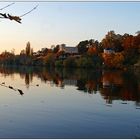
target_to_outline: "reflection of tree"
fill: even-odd
[[[87,92],[87,90],[85,86],[86,82],[82,80],[77,80],[77,85],[75,86],[79,87],[76,89],[81,90],[83,90],[81,91]]]
[[[125,73],[121,71],[97,71],[82,69],[49,69],[37,67],[0,67],[0,73],[7,76],[8,75],[13,75],[14,77],[14,73],[20,73],[20,77],[25,80],[26,87],[29,88],[31,81],[32,83],[33,77],[35,77],[39,78],[42,82],[46,83],[50,83],[51,85],[63,88],[66,86],[64,85],[72,86],[76,86],[78,91],[79,90],[90,94],[96,93],[98,91],[106,101],[107,103],[111,103],[115,100],[136,101],[137,106],[140,102],[140,96],[139,91],[140,89],[138,83],[137,78],[134,74],[126,72]]]
[[[92,93],[94,90],[94,93],[96,93],[98,89],[98,83],[96,81],[90,80],[88,82],[87,80],[86,87],[89,93]]]
[[[27,88],[29,88],[30,81],[30,77],[29,74],[26,73],[25,76],[25,83]]]
[[[120,87],[123,83],[122,71],[104,71],[102,75],[102,78],[103,86],[110,86],[114,84],[115,85],[120,85]]]
[[[100,92],[101,92],[102,97],[103,96],[107,103],[110,103],[108,104],[112,103],[113,100],[119,100],[121,96],[120,91],[121,93],[121,88],[122,87],[118,86],[113,85],[112,87],[103,87]]]
[[[124,78],[125,84],[124,85],[123,92],[129,101],[130,100],[140,102],[140,93],[138,84],[138,80],[136,76],[134,74],[130,73],[126,73],[124,74]]]
[[[103,73],[103,88],[101,88],[101,95],[103,96],[107,103],[112,103],[113,100],[118,100],[133,101],[140,102],[140,96],[139,92],[137,79],[133,74],[129,73],[124,73],[117,71],[115,72],[109,71]]]

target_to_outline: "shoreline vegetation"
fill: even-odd
[[[117,34],[113,31],[109,31],[102,40],[101,43],[97,40],[92,39],[79,42],[77,46],[73,47],[68,47],[64,44],[52,45],[51,48],[43,48],[40,50],[36,52],[34,52],[29,41],[26,45],[26,48],[23,50],[21,50],[20,54],[15,55],[14,50],[14,48],[11,52],[5,51],[0,54],[0,65],[3,66],[9,66],[7,65],[18,66],[22,65],[25,66],[33,66],[52,67],[73,68],[84,68],[89,69],[87,68],[104,69],[119,69],[128,70],[126,69],[140,70],[140,31],[136,32],[136,35],[131,35],[126,33],[123,35]]]

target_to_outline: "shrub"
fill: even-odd
[[[55,62],[55,66],[58,67],[63,67],[63,61],[62,60],[58,60]]]
[[[83,57],[82,57],[78,59],[77,62],[77,66],[80,67],[85,68],[94,67],[94,63],[91,58]]]
[[[49,67],[53,67],[55,62],[55,58],[54,54],[50,53],[48,53],[47,56],[43,57],[44,66],[45,65]]]
[[[63,65],[64,63],[64,67],[70,67],[68,68],[73,67],[77,67],[76,61],[74,57],[69,57],[65,60],[64,61]]]

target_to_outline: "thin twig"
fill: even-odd
[[[37,4],[34,8],[20,16],[21,17],[22,17],[30,13],[38,7],[38,6]]]
[[[32,9],[31,10],[25,13],[22,15],[21,16],[13,16],[9,14],[6,14],[6,13],[0,13],[0,16],[2,16],[0,18],[9,19],[9,20],[15,20],[16,22],[21,23],[21,21],[22,20],[21,17],[25,16],[26,15],[32,12],[34,10],[39,6],[37,5]],[[3,7],[3,9],[11,5],[11,4],[4,7]],[[13,4],[13,3],[12,3]]]
[[[6,7],[1,8],[0,10],[2,10],[16,3],[14,3],[14,2],[10,4],[5,6]]]

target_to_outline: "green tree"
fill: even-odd
[[[91,58],[86,56],[87,57],[82,57],[77,60],[77,66],[83,68],[91,68],[95,66],[95,65],[92,59]]]
[[[63,60],[58,60],[56,61],[55,62],[55,67],[63,67]]]
[[[70,67],[68,68],[76,67],[77,66],[76,61],[74,57],[69,57],[65,60],[64,61],[63,65],[64,63],[64,67]]]
[[[81,54],[85,54],[86,53],[88,49],[89,42],[90,41],[87,40],[79,42],[78,46],[77,44],[78,50],[78,52]]]
[[[60,47],[60,45],[57,45],[53,47],[53,53],[57,53],[59,51]]]

